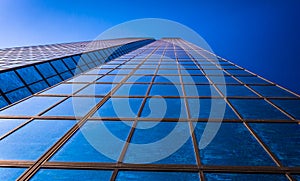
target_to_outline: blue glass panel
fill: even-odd
[[[174,83],[172,84],[176,83],[180,83],[180,81],[179,76],[163,76],[157,75],[155,78],[154,82],[157,83]]]
[[[288,181],[287,177],[284,176],[286,175],[280,174],[250,174],[232,173],[205,173],[205,179],[208,181],[215,181],[234,180],[238,180],[257,181],[263,181],[267,180],[280,181]]]
[[[216,84],[241,84],[233,78],[228,76],[210,76],[209,74],[208,78],[212,80],[211,81],[215,83]]]
[[[252,88],[260,94],[265,97],[296,97],[296,96],[276,86],[251,86],[251,88]]]
[[[63,59],[63,60],[68,68],[71,69],[72,69],[76,68],[76,64],[75,63],[71,57],[67,58]]]
[[[99,82],[114,82],[118,83],[122,81],[121,80],[126,76],[117,75],[115,76],[109,75],[105,75],[105,76],[101,78],[98,80],[96,81]]]
[[[1,96],[0,97],[0,108],[1,108],[8,105],[7,101]]]
[[[259,120],[265,119],[269,120],[276,119],[290,119],[282,113],[280,111],[264,100],[260,99],[229,99],[230,102],[241,115],[244,119],[261,119]]]
[[[198,173],[190,172],[163,172],[143,171],[119,171],[117,176],[116,181],[130,180],[131,181],[137,181],[141,180],[141,178],[145,181],[185,181],[183,180],[190,181],[199,181],[199,175]]]
[[[297,181],[300,180],[300,175],[293,175],[293,176]]]
[[[92,82],[96,80],[96,79],[100,77],[97,75],[80,75],[68,81],[69,82]]]
[[[10,181],[14,181],[27,169],[25,168],[0,168],[0,180]]]
[[[129,122],[105,121],[106,122],[94,121],[87,121],[84,126],[80,128],[60,150],[52,157],[50,161],[60,161],[83,162],[116,162],[119,157],[130,130],[131,128],[131,123]],[[109,154],[110,158],[102,154],[102,149],[105,149],[105,154]],[[80,154],[77,152],[80,151]]]
[[[153,77],[154,76],[142,76],[144,75],[138,76],[137,76],[134,75],[130,76],[126,82],[131,82],[135,83],[135,82],[137,83],[144,82],[146,83],[151,82],[151,81]]]
[[[161,75],[159,74],[165,74],[178,75],[179,73],[177,69],[159,69],[157,74]]]
[[[300,126],[296,123],[292,124],[292,123],[256,123],[251,123],[250,125],[255,131],[258,135],[267,145],[271,150],[279,159],[285,166],[300,166],[300,156],[299,158],[300,152]]]
[[[220,95],[213,86],[205,85],[185,85],[184,88],[185,86],[185,91],[187,96],[220,96]]]
[[[161,84],[153,84],[150,91],[149,95],[152,96],[183,96],[182,89],[181,85],[167,84],[169,85]]]
[[[73,74],[69,71],[63,73],[62,72],[61,77],[65,80],[73,76]]]
[[[0,83],[1,81],[0,87],[3,92],[5,92],[15,89],[19,87],[24,86],[24,85],[17,75],[12,71],[8,71],[10,72],[5,72],[0,74]]]
[[[209,84],[209,83],[208,79],[204,76],[182,76],[182,80],[184,84],[188,84],[186,83],[193,84]]]
[[[119,96],[142,96],[146,95],[147,89],[148,89],[148,85],[142,84],[123,84],[114,94],[114,95]]]
[[[60,94],[58,95],[67,94],[65,95],[69,94],[72,94],[80,89],[87,84],[61,84],[59,85],[58,85],[41,93],[42,94]]]
[[[6,133],[18,126],[26,121],[27,120],[15,119],[0,119],[0,136],[1,136]]]
[[[207,129],[218,129],[217,133],[210,143],[205,147],[200,150],[200,159],[204,165],[221,165],[244,166],[257,166],[268,165],[275,166],[275,164],[272,160],[260,145],[250,133],[242,123],[224,123],[209,122],[210,125]],[[213,135],[206,130],[206,135],[203,135],[205,127],[207,123],[198,122],[194,131],[198,144],[202,138],[202,142],[208,138]]]
[[[28,87],[25,87],[18,89],[6,94],[7,98],[12,102],[15,102],[20,100],[26,97],[31,95],[30,91],[26,88]]]
[[[36,68],[40,71],[43,76],[47,78],[49,77],[57,74],[50,64],[48,63],[42,63],[44,64],[40,64],[36,65]]]
[[[185,118],[187,117],[186,112],[184,101],[183,99],[167,98],[164,99],[160,98],[149,98],[147,99],[142,112],[141,117],[158,118]]]
[[[139,69],[135,71],[134,74],[154,74],[155,73],[155,69]]]
[[[78,97],[71,97],[61,103],[50,110],[43,114],[45,116],[84,116],[102,99],[98,98]]]
[[[52,105],[57,102],[63,99],[63,97],[32,97],[28,99],[27,99],[24,101],[17,104],[2,111],[0,111],[0,115],[15,115],[13,116],[20,115],[25,115],[29,116],[32,115],[36,115]]]
[[[96,96],[100,95],[104,96],[108,94],[115,86],[115,84],[92,84],[90,85],[79,92],[78,91],[77,95],[98,95]]]
[[[221,92],[225,95],[226,93],[226,96],[233,96],[250,97],[258,97],[258,95],[257,95],[244,86],[242,85],[217,85],[217,86]]]
[[[116,69],[112,71],[108,74],[128,74],[133,71],[132,70],[132,69]]]
[[[208,75],[225,75],[226,73],[219,69],[215,69],[211,70],[204,69],[205,74]]]
[[[109,181],[112,174],[112,171],[104,170],[106,171],[100,170],[81,170],[75,169],[77,170],[57,169],[41,169],[29,180],[34,181],[47,180],[51,180],[70,181],[68,180],[81,181],[84,177],[84,180],[95,181],[100,181],[98,180],[105,181],[105,180]]]
[[[253,75],[248,72],[244,70],[228,70],[226,71],[233,75]]]
[[[61,73],[67,71],[68,69],[61,60],[58,60],[50,62],[56,70],[57,72]]]
[[[126,117],[136,117],[143,99],[141,98],[111,98],[105,102],[100,108],[93,116],[94,117],[115,117],[119,118]]]
[[[110,69],[94,69],[92,70],[91,70],[87,72],[84,73],[87,74],[99,74],[97,75],[101,74],[105,74],[109,72],[110,71],[112,70]]]
[[[267,82],[266,81],[255,76],[247,77],[249,76],[245,77],[247,76],[236,76],[236,78],[237,78],[243,82],[243,83],[248,84],[271,84]]]
[[[28,87],[32,90],[31,91],[35,93],[40,91],[49,87],[47,83],[44,81],[40,81],[38,82],[33,84]]]
[[[188,99],[188,103],[190,111],[191,117],[192,118],[204,118],[229,119],[237,119],[237,117],[235,113],[233,111],[227,104],[224,100],[225,99],[208,99],[204,98],[206,99]]]
[[[21,68],[23,69],[18,69],[17,71],[19,74],[27,84],[30,84],[37,81],[42,80],[42,77],[41,76],[33,66],[29,66],[31,67]]]
[[[298,99],[296,100],[270,100],[285,111],[287,112],[297,119],[300,119],[300,100]]]
[[[190,136],[190,132],[188,123],[184,122],[139,122],[135,130],[129,146],[124,159],[124,162],[129,163],[138,163],[151,162],[163,164],[196,164],[194,150],[192,142]],[[170,135],[171,133],[179,137],[183,137],[187,138],[187,139],[176,142],[176,140],[172,137],[172,141],[168,144],[160,143],[158,142]],[[140,145],[147,144],[147,148],[143,149],[137,149],[136,144]],[[170,147],[172,147],[175,150],[170,150]],[[176,149],[176,145],[179,144]],[[148,146],[151,144],[153,146]],[[173,144],[172,146],[169,145]]]
[[[57,75],[58,76],[54,76],[52,77],[47,79],[47,81],[50,85],[51,86],[56,84],[62,81],[62,79]]]
[[[21,128],[17,131],[13,133],[9,136],[0,141],[0,160],[35,160],[39,158],[46,151],[77,122],[68,120],[65,121],[61,120],[57,121],[53,120],[36,120],[32,122]]]

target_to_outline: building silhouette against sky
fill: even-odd
[[[0,107],[0,180],[72,180],[227,180],[300,180],[300,96],[237,65],[180,38],[164,38],[160,40],[137,38],[119,39],[13,48],[0,50]],[[169,144],[162,144],[164,140],[170,140]]]

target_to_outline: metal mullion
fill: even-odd
[[[174,51],[176,59],[179,76],[180,81],[183,94],[184,98],[185,106],[187,112],[189,128],[194,150],[194,153],[195,155],[198,168],[200,169],[202,166],[200,155],[200,153],[198,149],[198,146],[194,131],[195,128],[194,127],[191,120],[191,116],[190,109],[188,103],[188,99],[187,101],[185,87],[183,82],[182,77],[180,66],[177,55],[176,48],[173,42]],[[204,176],[204,173],[201,169],[199,172],[200,179],[201,181],[205,181],[206,180]],[[197,70],[199,70],[198,68]]]
[[[138,113],[134,121],[129,134],[127,138],[124,146],[121,153],[119,158],[117,164],[121,164],[122,163],[128,148],[129,144],[130,143],[137,124],[138,118],[139,118],[144,106],[147,99],[148,98],[146,98],[150,91],[152,85],[155,78],[155,75],[153,75],[152,79],[149,86],[148,85],[147,91],[145,97],[142,102],[139,109]],[[143,63],[147,61],[147,57],[150,57],[161,45],[162,44],[158,44],[156,48],[149,54],[148,55],[142,62],[142,63],[137,66],[138,67],[139,67],[144,64]],[[111,177],[110,181],[114,181],[115,180],[119,170],[117,169],[115,169]],[[158,65],[156,69],[155,73],[157,73],[159,65]]]

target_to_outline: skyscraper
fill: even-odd
[[[0,75],[2,107],[0,114],[0,179],[41,180],[49,179],[122,180],[293,180],[300,179],[300,129],[299,125],[300,111],[300,96],[202,48],[179,38],[166,38],[159,40],[140,38],[52,45],[1,50],[2,71]],[[21,57],[13,61],[8,57]],[[24,61],[25,55],[31,57]],[[59,77],[52,82],[52,77]]]

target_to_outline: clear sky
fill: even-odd
[[[126,21],[142,18],[163,18],[179,22],[193,29],[207,41],[215,53],[235,63],[296,92],[300,93],[300,41],[300,1],[294,0],[254,0],[250,1],[230,0],[208,0],[204,1],[198,0],[171,1],[157,0],[148,1],[140,0],[117,1],[113,0],[105,1],[96,0],[92,1],[86,0],[51,0],[47,1],[41,0],[0,0],[0,48],[19,46],[91,40],[110,27]]]

